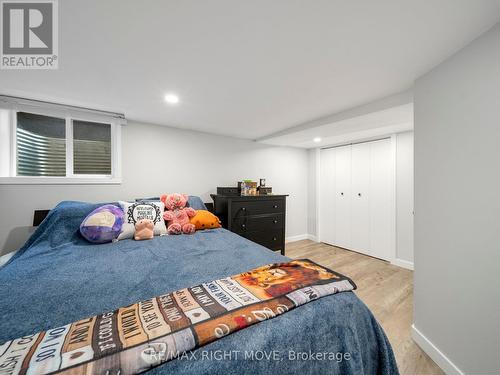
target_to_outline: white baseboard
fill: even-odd
[[[411,328],[412,330],[412,338],[423,351],[448,375],[464,375],[464,373],[426,337],[412,324]]]
[[[414,263],[409,261],[404,260],[397,258],[393,260],[392,259],[391,264],[404,268],[411,270],[414,270]]]
[[[308,234],[300,234],[302,235],[298,235],[286,237],[285,242],[288,243],[308,239],[317,242],[315,236]]]
[[[300,234],[302,235],[298,235],[286,237],[285,241],[286,243],[299,241],[302,240],[309,239],[308,234]]]
[[[314,242],[319,242],[319,241],[315,235],[313,235],[309,234],[308,237],[308,239]]]

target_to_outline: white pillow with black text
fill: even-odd
[[[139,220],[146,219],[152,220],[154,224],[154,234],[155,236],[167,234],[167,229],[163,217],[164,209],[164,205],[162,201],[154,202],[133,202],[135,203],[120,201],[119,203],[125,214],[123,222],[122,231],[116,240],[120,240],[134,237],[135,229],[135,225]]]

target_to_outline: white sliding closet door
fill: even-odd
[[[390,139],[381,140],[321,150],[320,187],[320,237],[323,242],[363,253],[386,260],[391,260],[394,254],[395,213],[394,198],[395,191],[394,182],[394,164],[392,144]]]
[[[393,252],[393,243],[391,239],[395,229],[395,224],[392,218],[394,194],[393,177],[394,172],[393,167],[393,160],[391,152],[391,143],[390,138],[373,142],[370,142],[371,146],[370,168],[371,172],[370,195],[370,225],[371,229],[370,238],[370,255],[383,259],[390,260]]]
[[[351,146],[343,146],[335,148],[335,207],[334,212],[335,240],[334,244],[341,247],[350,248],[351,246]]]
[[[348,248],[365,253],[370,255],[370,163],[370,143],[360,143],[352,146],[352,159],[351,216],[351,242]]]
[[[319,209],[320,219],[319,227],[321,237],[323,242],[330,244],[335,244],[335,225],[332,214],[335,210],[336,206],[335,183],[335,173],[336,165],[335,158],[337,149],[331,148],[321,150],[320,159],[320,197],[321,205]]]

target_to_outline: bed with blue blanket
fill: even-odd
[[[145,241],[126,240],[100,245],[91,244],[82,238],[78,230],[83,217],[100,205],[78,202],[63,202],[53,209],[26,244],[0,270],[0,343],[40,331],[64,325],[83,318],[108,311],[168,292],[246,271],[265,264],[286,261],[289,259],[223,229],[199,231],[192,235],[164,236]],[[271,320],[264,321],[204,346],[187,355],[173,360],[153,369],[149,373],[208,374],[257,374],[261,373],[340,374],[394,374],[398,372],[391,347],[383,331],[367,307],[350,291],[318,299]]]

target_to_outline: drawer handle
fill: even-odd
[[[276,208],[274,209],[278,208],[278,205],[274,205],[273,208]]]
[[[246,211],[246,207],[242,207],[241,209],[242,211]]]
[[[246,228],[246,225],[244,224],[241,225],[242,228]]]
[[[273,223],[276,224],[278,223],[278,220],[273,220]]]
[[[276,241],[277,239],[277,237],[273,237],[273,241]]]

